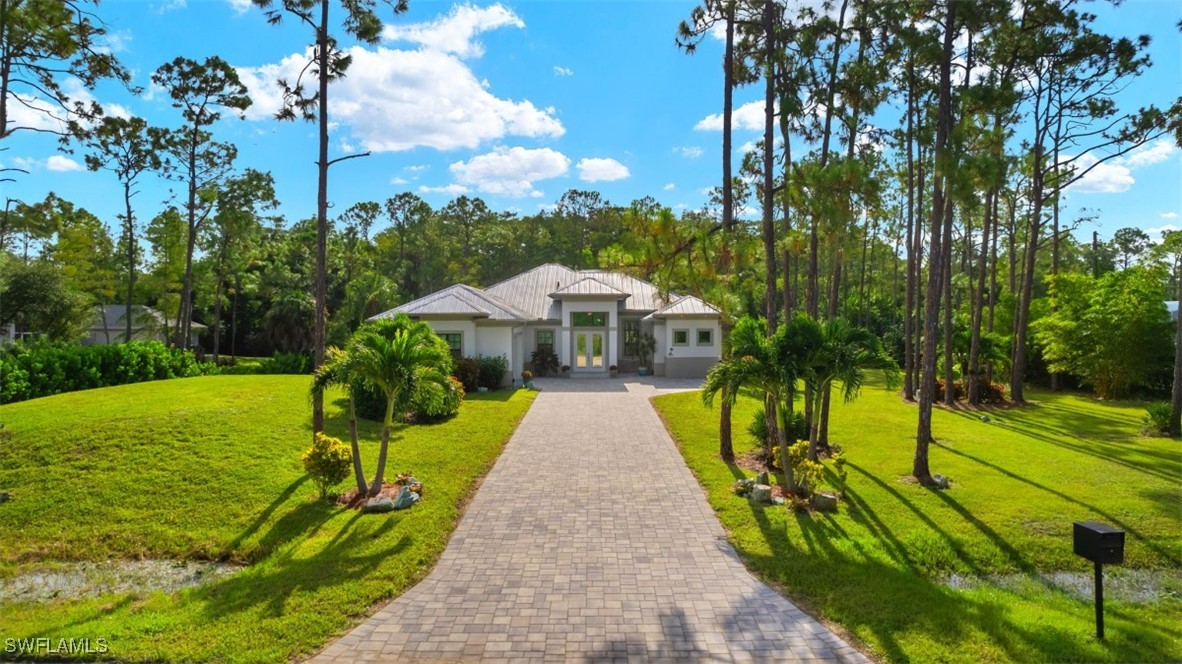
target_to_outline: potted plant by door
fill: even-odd
[[[561,368],[561,378],[569,378],[571,371],[571,367],[568,365],[563,365]]]
[[[618,373],[618,368],[616,365],[612,365],[609,367],[609,371],[610,377],[614,378],[617,377]]]
[[[648,376],[652,374],[650,361],[655,350],[656,344],[655,338],[650,333],[642,333],[639,337],[637,342],[642,364],[638,369],[638,375],[643,376]]]

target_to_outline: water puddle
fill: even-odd
[[[208,583],[241,570],[242,566],[222,563],[163,560],[137,560],[69,563],[57,565],[52,569],[22,572],[10,577],[0,578],[0,604],[22,602],[44,602],[100,596],[115,593],[146,593],[158,591],[171,592]]]
[[[1149,603],[1170,597],[1178,598],[1182,592],[1182,572],[1174,570],[1142,570],[1111,567],[1104,570],[1104,594],[1106,600],[1134,603]],[[1031,585],[1038,585],[1060,591],[1083,600],[1091,601],[1093,597],[1093,574],[1061,571],[1037,575],[1019,574],[991,575],[984,577],[954,574],[943,580],[943,584],[955,590],[971,590],[987,584],[1013,591],[1019,591]]]

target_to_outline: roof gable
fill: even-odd
[[[550,293],[550,298],[561,299],[567,297],[598,297],[622,299],[630,297],[629,293],[609,285],[593,277],[585,277],[569,285]]]
[[[657,318],[687,316],[720,316],[721,312],[713,306],[694,296],[685,296],[654,312],[651,316]]]
[[[529,319],[527,314],[487,293],[463,284],[458,284],[374,316],[371,320],[393,317],[398,314],[406,314],[412,316],[443,316],[450,315],[486,318],[501,321],[523,321]]]

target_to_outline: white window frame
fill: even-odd
[[[459,358],[467,357],[464,353],[464,335],[462,331],[456,330],[438,330],[435,334],[441,338],[445,335],[458,335],[460,338]],[[451,350],[450,343],[449,345],[449,353]]]
[[[690,330],[686,328],[671,329],[671,345],[675,347],[686,347],[690,345],[689,338],[690,340],[689,334]],[[681,342],[677,342],[677,334],[680,332],[685,334],[685,341]]]

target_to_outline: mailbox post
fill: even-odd
[[[1094,583],[1096,626],[1097,639],[1104,640],[1103,601],[1103,579],[1102,564],[1123,564],[1124,532],[1106,524],[1095,522],[1075,522],[1073,535],[1074,553],[1094,563],[1095,579]]]

